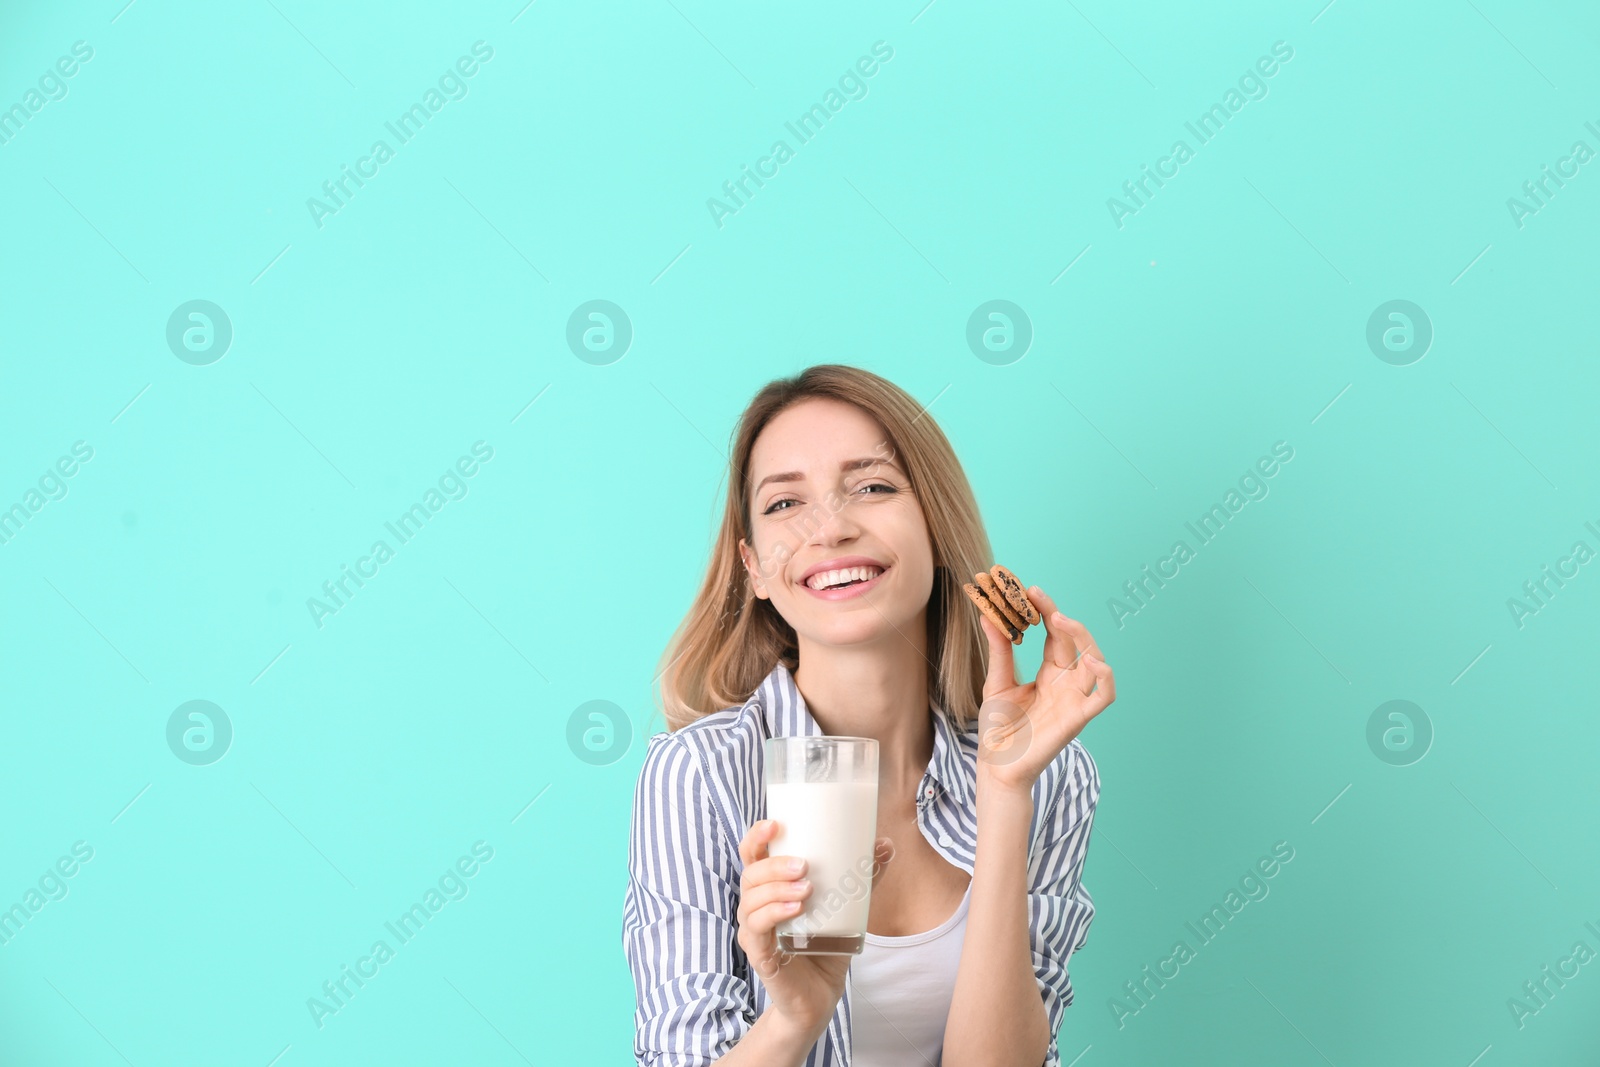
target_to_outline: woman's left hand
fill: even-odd
[[[978,776],[1004,788],[1028,793],[1041,772],[1115,697],[1114,674],[1100,655],[1100,649],[1083,624],[1058,612],[1054,601],[1035,585],[1026,592],[1043,618],[1047,633],[1042,663],[1034,681],[1017,685],[1012,643],[984,615],[979,618],[991,649],[979,720]]]

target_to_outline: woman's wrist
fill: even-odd
[[[1022,783],[1001,779],[988,769],[986,764],[979,760],[976,772],[975,794],[980,808],[989,807],[1009,811],[1025,811],[1031,819],[1032,807],[1032,782]]]
[[[762,1032],[761,1045],[764,1051],[762,1063],[803,1064],[830,1021],[831,1015],[817,1020],[796,1019],[786,1014],[774,1003],[760,1016],[741,1044],[746,1044],[758,1030]]]

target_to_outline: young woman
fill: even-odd
[[[1018,685],[1010,642],[966,598],[960,586],[994,562],[972,491],[949,443],[930,415],[896,385],[859,368],[824,364],[764,387],[744,412],[735,435],[726,505],[705,581],[663,656],[661,701],[670,731],[650,738],[634,800],[623,939],[637,994],[635,1056],[642,1067],[884,1067],[892,1065],[1059,1067],[1055,1038],[1073,994],[1067,962],[1084,943],[1095,908],[1081,876],[1099,790],[1098,769],[1076,736],[1114,697],[1114,677],[1090,634],[1036,586],[1027,590],[1047,629],[1043,661],[1034,681]],[[776,828],[764,815],[763,740],[797,733],[869,737],[879,741],[878,839],[865,949],[858,957],[779,954],[774,927],[797,913],[814,890],[802,871],[767,853]]]

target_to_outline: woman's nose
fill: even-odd
[[[843,506],[833,507],[824,503],[818,505],[814,519],[816,527],[812,537],[813,543],[828,545],[851,539],[859,535],[859,525],[849,516],[848,509]]]

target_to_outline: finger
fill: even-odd
[[[810,882],[770,882],[749,893],[742,893],[736,915],[739,942],[763,979],[771,980],[788,955],[777,946],[776,925],[800,914],[811,891]]]
[[[767,845],[778,829],[774,820],[760,820],[752,825],[740,842],[738,850],[741,860],[746,868],[767,856]]]
[[[874,853],[874,862],[872,874],[872,884],[875,886],[889,862],[894,858],[895,852],[892,839],[884,837],[879,839],[875,842]]]
[[[1095,655],[1104,660],[1100,647],[1087,628],[1080,620],[1063,615],[1068,632],[1073,636],[1076,645],[1081,652],[1092,651]]]
[[[737,936],[738,943],[744,951],[754,971],[763,983],[772,984],[782,968],[791,956],[778,946],[774,927],[776,923],[759,932],[745,921],[741,919]]]
[[[792,882],[805,876],[807,866],[805,860],[795,857],[781,855],[766,858],[746,866],[741,877],[741,887],[747,890],[763,884],[774,882]],[[791,862],[798,859],[799,867],[791,867]]]
[[[1053,599],[1038,586],[1031,586],[1027,591],[1029,597],[1039,611],[1046,625],[1048,637],[1045,643],[1044,656],[1047,661],[1063,669],[1068,669],[1076,665],[1078,656],[1076,643],[1071,632],[1064,625],[1065,616],[1059,611]]]
[[[775,928],[779,923],[793,918],[802,911],[805,902],[798,900],[786,900],[769,903],[765,906],[750,913],[745,921],[752,933],[764,938],[772,935]]]
[[[1065,615],[1057,610],[1053,614],[1059,617],[1052,620],[1071,640],[1077,651],[1077,658],[1081,659],[1082,654],[1092,652],[1104,659],[1098,644],[1081,621]],[[1076,665],[1075,659],[1072,665]]]
[[[765,982],[772,982],[781,968],[792,956],[778,945],[776,928],[780,923],[795,918],[804,909],[804,901],[799,899],[773,901],[751,909],[742,904],[737,915],[738,931],[737,938],[758,975]]]
[[[738,911],[747,920],[762,912],[781,916],[797,914],[800,909],[788,906],[796,902],[803,902],[813,892],[810,881],[802,880],[797,882],[767,883],[742,894]]]
[[[986,697],[1016,686],[1013,647],[1008,637],[1002,634],[986,616],[980,614],[979,621],[989,645],[988,670],[982,694]]]
[[[1093,718],[1115,700],[1115,680],[1112,668],[1096,654],[1085,654],[1084,661],[1094,676],[1097,687],[1085,703],[1084,709],[1089,718]]]

